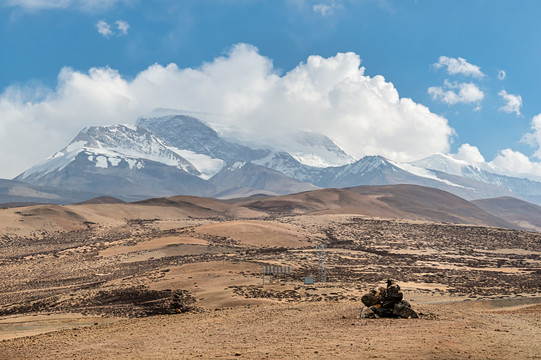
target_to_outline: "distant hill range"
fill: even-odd
[[[442,190],[414,185],[391,185],[387,186],[361,186],[343,189],[323,189],[295,194],[257,199],[247,199],[240,204],[251,209],[282,215],[307,214],[357,214],[373,217],[406,219],[463,224],[470,224],[512,228],[518,228],[517,224],[503,219],[484,210],[466,200]]]
[[[499,197],[501,198],[485,199],[472,201],[473,204],[486,211],[496,216],[511,222],[523,229],[537,231],[541,231],[541,207],[537,205],[514,198],[510,197]]]
[[[98,193],[87,192],[60,188],[56,187],[41,186],[13,180],[0,179],[0,207],[22,206],[32,204],[46,203],[55,204],[66,204],[84,201],[99,196]]]
[[[539,222],[541,207],[511,198],[491,199],[471,202],[444,191],[438,189],[413,185],[388,185],[384,186],[361,186],[343,189],[321,189],[288,195],[270,196],[261,194],[248,197],[224,200],[212,198],[182,195],[170,197],[156,198],[127,203],[115,198],[101,197],[70,206],[46,205],[30,206],[18,211],[25,216],[25,221],[47,223],[51,221],[61,224],[65,222],[74,225],[85,226],[88,220],[87,215],[96,212],[108,217],[122,214],[121,218],[128,217],[150,217],[160,214],[170,216],[187,216],[193,218],[212,218],[228,220],[242,218],[262,218],[296,215],[354,215],[363,217],[401,219],[405,221],[414,221],[489,226],[523,230],[541,230]]]
[[[399,163],[380,156],[366,156],[356,161],[328,137],[314,132],[302,132],[287,134],[273,142],[257,134],[241,137],[250,141],[240,140],[231,129],[215,129],[201,120],[185,115],[161,111],[155,115],[140,118],[136,126],[118,125],[89,127],[82,130],[70,143],[47,159],[17,176],[14,181],[4,180],[0,183],[0,203],[29,202],[74,203],[101,196],[111,196],[124,201],[135,201],[149,198],[188,195],[227,199],[262,194],[276,196],[329,188],[349,188],[364,185],[387,185],[408,184],[436,188],[469,200],[505,197],[513,197],[541,205],[541,182],[495,174],[444,155],[439,154],[411,163]]]

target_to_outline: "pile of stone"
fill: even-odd
[[[186,290],[175,290],[172,295],[172,300],[170,304],[170,309],[172,313],[181,313],[192,312],[198,309],[193,305],[196,301],[194,297]]]
[[[403,294],[400,290],[400,286],[392,280],[387,280],[387,288],[382,287],[372,290],[368,293],[362,296],[361,300],[366,307],[361,311],[361,318],[378,318],[382,317],[399,318],[419,318],[418,314],[412,309],[410,303],[403,299]]]

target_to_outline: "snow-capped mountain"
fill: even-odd
[[[321,168],[313,167],[302,164],[286,152],[270,153],[267,157],[254,162],[281,172],[299,181],[312,183],[317,186],[326,188],[333,187],[340,188],[366,185],[413,184],[438,188],[468,199],[476,199],[500,196],[510,196],[514,193],[506,188],[476,180],[432,170],[410,164],[391,161],[381,156],[367,156],[353,163],[341,166]],[[530,197],[531,202],[536,200]]]
[[[172,166],[185,171],[193,175],[200,175],[199,171],[188,161],[165,145],[162,140],[143,128],[134,128],[123,125],[112,125],[114,126],[89,127],[84,129],[72,140],[70,144],[50,157],[46,161],[31,168],[16,178],[22,181],[32,179],[34,183],[46,175],[54,171],[59,171],[65,168],[83,153],[88,161],[98,168],[118,167],[124,161],[130,169],[136,168],[140,169],[144,167],[144,159]]]
[[[150,197],[184,194],[211,196],[231,196],[231,194],[258,193],[278,194],[317,189],[314,185],[300,182],[274,170],[252,164],[250,160],[266,156],[270,150],[252,148],[224,140],[211,128],[199,120],[188,116],[168,115],[157,118],[141,118],[137,127],[118,125],[85,128],[64,148],[41,163],[20,174],[15,179],[35,185],[57,187],[115,196],[128,200]],[[148,130],[162,134],[163,138]]]
[[[316,180],[319,176],[322,170],[320,167],[315,167],[303,164],[296,159],[290,154],[286,152],[278,152],[274,151],[269,153],[266,157],[252,161],[253,163],[278,171],[290,177],[302,182],[316,183]]]
[[[240,161],[247,162],[266,156],[269,150],[260,149],[256,150],[236,143],[230,142],[220,137],[216,131],[200,120],[186,115],[167,115],[160,117],[143,117],[138,120],[137,127],[147,129],[165,141],[188,158],[191,157],[199,163],[205,161],[210,163],[215,162],[213,168],[216,174],[226,165],[230,165]]]
[[[85,128],[65,148],[51,156],[44,162],[33,167],[16,177],[15,180],[27,182],[35,185],[61,187],[67,189],[138,198],[149,196],[168,195],[173,192],[207,195],[213,194],[214,186],[200,178],[201,172],[190,162],[174,151],[160,139],[144,128],[134,128],[123,125],[106,126]]]
[[[412,165],[423,168],[428,169],[435,170],[453,175],[462,176],[465,174],[473,174],[482,170],[478,167],[474,166],[464,161],[455,159],[450,156],[442,154],[435,154],[428,157],[409,163]]]
[[[536,196],[541,194],[541,183],[530,179],[507,176],[494,173],[487,169],[483,169],[481,165],[472,165],[464,161],[458,160],[443,154],[436,154],[409,164],[426,169],[433,170],[440,178],[444,179],[448,178],[448,174],[454,175],[484,183],[493,185],[534,201]]]
[[[311,167],[322,168],[336,166],[340,166],[355,162],[355,159],[343,151],[336,143],[326,136],[316,132],[306,131],[293,132],[285,133],[278,137],[274,137],[270,139],[260,139],[267,147],[278,153],[287,153],[300,163]]]
[[[260,166],[253,163],[238,162],[230,166],[226,167],[213,177],[209,181],[216,186],[217,192],[216,196],[222,198],[242,197],[249,196],[256,194],[277,195],[287,194],[315,190],[319,188],[311,184],[298,181],[279,172],[266,167]]]
[[[226,197],[248,195],[257,193],[282,194],[329,187],[341,188],[362,185],[412,184],[439,188],[469,200],[501,196],[513,196],[536,202],[541,199],[541,182],[495,174],[485,169],[440,154],[411,163],[395,162],[380,156],[367,156],[358,160],[353,159],[330,139],[323,135],[311,132],[290,133],[272,141],[252,135],[249,147],[245,140],[237,140],[223,129],[217,130],[197,118],[172,113],[140,118],[136,127],[117,125],[86,128],[67,146],[43,162],[19,175],[16,180],[39,186],[60,187],[70,190],[116,196],[127,200],[140,198],[183,194]]]

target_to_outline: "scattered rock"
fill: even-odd
[[[394,305],[392,313],[397,316],[401,318],[419,318],[418,314],[412,309],[411,308],[410,304],[405,301],[398,303]]]
[[[361,318],[379,318],[379,314],[378,316],[372,309],[368,307],[364,307],[361,312]]]
[[[362,303],[368,307],[378,304],[378,298],[374,295],[376,295],[376,291],[374,290],[372,290],[372,292],[368,294],[363,295],[361,299]]]

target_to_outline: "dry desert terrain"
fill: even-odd
[[[126,204],[91,204],[60,206],[47,205],[0,209],[0,359],[191,359],[195,358],[254,359],[337,359],[383,358],[388,359],[541,359],[541,234],[475,224],[458,224],[415,218],[373,216],[348,206],[312,212],[277,211],[277,205],[259,207],[207,199],[185,197]],[[388,278],[396,280],[414,309],[421,315],[419,319],[361,319],[361,296],[374,287],[382,286]],[[292,273],[261,276],[264,265],[291,266]],[[304,277],[315,277],[315,284],[304,285]],[[326,268],[326,281],[320,281],[320,269]],[[319,244],[327,245],[324,251],[315,248]]]

